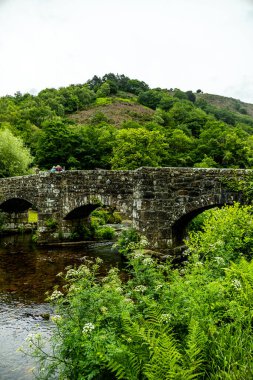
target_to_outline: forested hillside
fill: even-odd
[[[36,96],[17,92],[14,96],[0,97],[0,177],[26,174],[33,171],[35,167],[47,170],[57,163],[68,169],[92,169],[96,168],[115,169],[134,169],[141,166],[181,166],[251,168],[253,164],[253,105],[243,103],[238,100],[207,94],[203,94],[201,90],[184,92],[178,89],[152,89],[144,82],[121,75],[109,74],[99,77],[95,76],[84,84],[72,85],[64,88],[43,90]]]

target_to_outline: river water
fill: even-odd
[[[44,301],[46,297],[45,293],[52,290],[55,285],[59,284],[59,279],[56,274],[63,271],[68,265],[79,265],[84,261],[86,256],[93,257],[101,257],[103,260],[103,270],[105,271],[112,266],[121,266],[121,262],[120,258],[116,253],[112,251],[111,246],[105,244],[69,246],[59,246],[51,247],[49,246],[39,247],[31,243],[31,235],[13,236],[1,238],[0,243],[0,380],[26,380],[35,379],[32,370],[35,365],[33,359],[28,357],[21,353],[18,349],[24,342],[28,334],[40,332],[45,336],[49,336],[53,327],[50,320],[45,319],[45,315],[52,313],[51,306]]]

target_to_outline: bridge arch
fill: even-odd
[[[16,198],[11,198],[7,199],[0,204],[0,209],[5,212],[8,213],[18,213],[23,212],[27,210],[33,206],[32,202],[29,201],[23,198],[19,198],[14,197]]]
[[[122,197],[116,197],[100,194],[89,194],[73,198],[67,197],[69,198],[63,201],[63,220],[72,220],[81,216],[83,218],[88,217],[90,213],[94,210],[99,207],[104,207],[109,209],[116,210],[125,215],[129,218],[132,211],[129,211],[129,205],[120,198]]]
[[[88,217],[91,213],[93,211],[97,208],[101,206],[99,203],[94,203],[96,204],[88,204],[77,207],[69,212],[64,218],[64,220],[69,220],[84,219]]]
[[[64,238],[74,238],[72,237],[80,233],[79,237],[83,236],[83,231],[89,231],[89,229],[92,234],[93,229],[91,224],[90,216],[93,211],[97,209],[100,210],[100,209],[105,210],[112,214],[116,211],[123,215],[124,215],[124,208],[119,205],[112,197],[106,197],[102,195],[90,195],[75,199],[71,202],[68,202],[68,212],[65,214],[63,216],[61,228]],[[72,204],[73,209],[70,209]]]
[[[8,231],[13,232],[17,230],[28,230],[32,229],[36,226],[37,222],[36,221],[31,222],[29,219],[29,210],[37,211],[37,207],[30,201],[22,197],[10,197],[12,198],[7,198],[3,200],[0,204],[0,210],[5,213],[5,230]]]
[[[196,209],[181,216],[172,226],[172,246],[175,247],[179,246],[184,244],[183,241],[187,236],[187,229],[191,221],[197,216],[207,210],[213,209],[216,208],[220,208],[225,205],[223,204],[214,204],[207,206]]]
[[[190,222],[198,215],[202,213],[207,210],[215,208],[220,208],[226,205],[232,205],[236,201],[238,201],[238,196],[228,197],[221,194],[219,196],[215,195],[209,196],[203,196],[198,199],[198,201],[186,203],[182,209],[179,208],[175,215],[177,215],[176,219],[172,225],[171,229],[172,237],[172,246],[174,247],[178,246],[183,245],[183,241],[187,236],[187,228]]]

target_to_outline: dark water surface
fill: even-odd
[[[44,335],[49,335],[53,327],[51,322],[43,318],[44,315],[52,312],[51,306],[45,302],[45,293],[52,290],[55,285],[59,284],[59,279],[55,274],[64,271],[65,267],[71,265],[79,265],[84,262],[85,257],[101,257],[104,262],[104,271],[113,266],[121,266],[120,259],[117,254],[112,251],[110,245],[100,244],[57,247],[38,247],[32,244],[30,235],[16,236],[1,238],[0,243],[0,380],[23,380],[34,379],[32,369],[35,365],[32,359],[30,359],[17,350],[24,342],[28,334],[40,332]]]

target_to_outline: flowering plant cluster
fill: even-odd
[[[128,274],[123,276],[116,267],[109,269],[107,275],[102,278],[99,272],[101,262],[88,263],[75,270],[71,268],[65,277],[66,281],[65,295],[54,291],[52,299],[56,306],[55,315],[51,319],[57,325],[50,343],[53,355],[46,354],[41,339],[27,339],[30,346],[35,343],[38,360],[41,367],[38,379],[78,380],[83,379],[93,380],[108,379],[143,380],[168,379],[201,380],[209,378],[214,380],[231,379],[242,379],[251,380],[253,372],[253,260],[232,252],[230,240],[227,253],[224,247],[226,243],[217,245],[207,244],[207,232],[190,237],[188,261],[175,268],[170,262],[159,262],[141,250],[130,251],[127,243],[125,253],[128,258]],[[229,230],[223,226],[223,231],[218,239],[224,242]],[[203,256],[202,249],[203,245],[209,248],[208,254]],[[229,261],[226,254],[234,258],[234,262]],[[235,252],[240,243],[237,239]],[[231,210],[229,221],[231,225],[231,214],[235,216]],[[248,255],[250,247],[246,244]]]

